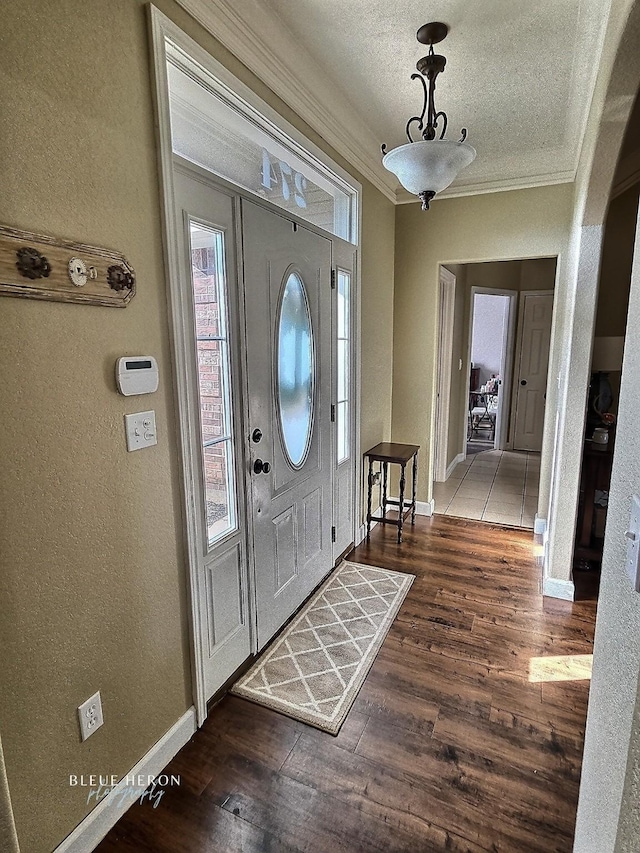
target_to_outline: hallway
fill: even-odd
[[[167,772],[181,775],[181,787],[169,790],[157,809],[136,803],[97,848],[100,853],[265,853],[334,853],[406,853],[413,850],[435,853],[569,853],[572,845],[589,685],[582,656],[591,654],[596,605],[592,600],[574,603],[542,598],[529,532],[490,527],[469,521],[440,516],[405,527],[405,543],[398,548],[394,531],[377,526],[369,543],[354,550],[351,560],[416,573],[416,580],[337,738],[238,698],[228,696],[213,709],[206,723],[167,767]]]
[[[457,465],[446,482],[434,484],[435,513],[525,528],[533,528],[538,499],[538,491],[540,467],[540,454],[514,451],[487,450],[468,457]]]

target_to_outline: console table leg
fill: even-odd
[[[413,460],[413,470],[412,493],[412,500],[413,506],[411,518],[411,523],[415,525],[416,509],[417,479],[418,467],[418,454],[416,453]]]
[[[406,479],[405,478],[405,469],[406,465],[404,462],[401,466],[400,488],[399,503],[398,512],[399,510],[398,525],[398,543],[402,543],[402,533],[404,513],[404,496]]]
[[[372,498],[373,476],[373,470],[372,472],[373,463],[371,458],[369,458],[368,481],[368,492],[367,515],[367,541],[369,541],[370,537],[371,520]]]
[[[382,503],[382,516],[386,517],[387,491],[388,465],[387,461],[382,463],[383,475],[383,480]]]

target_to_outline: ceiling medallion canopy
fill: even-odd
[[[448,121],[445,111],[436,111],[434,99],[437,75],[444,71],[447,58],[434,52],[433,45],[442,41],[448,33],[449,27],[440,21],[423,25],[417,32],[417,41],[430,46],[428,55],[420,59],[417,64],[418,74],[412,74],[411,79],[419,79],[424,89],[424,102],[421,114],[409,118],[406,127],[406,134],[409,142],[387,152],[386,145],[382,144],[383,166],[396,175],[403,187],[421,199],[423,210],[428,210],[430,202],[436,194],[450,185],[461,170],[470,164],[476,158],[476,150],[466,142],[467,130],[463,127],[459,142],[444,139]],[[422,139],[415,142],[410,132],[415,123]]]

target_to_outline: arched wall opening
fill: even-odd
[[[618,432],[611,485],[594,656],[594,662],[574,849],[575,853],[604,853],[637,849],[640,823],[634,803],[640,792],[640,775],[637,771],[640,730],[638,679],[640,667],[640,599],[626,573],[626,532],[632,495],[640,492],[640,460],[636,451],[640,437],[637,403],[640,392],[640,338],[628,334],[621,381]],[[552,475],[547,570],[549,577],[561,576],[571,564],[585,408],[605,221],[616,167],[626,128],[640,85],[640,1],[613,2],[599,79],[593,101],[576,187],[575,208],[568,261],[570,286],[566,288],[561,329],[564,351],[559,373],[558,412],[555,428],[554,470]],[[640,320],[640,241],[636,231],[636,250],[632,275],[627,328],[633,329]]]

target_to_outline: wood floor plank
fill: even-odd
[[[262,766],[253,768],[250,775],[243,768],[230,763],[227,767],[227,777],[211,783],[204,795],[211,798],[222,808],[277,837],[284,843],[297,849],[347,853],[357,850],[366,853],[405,853],[415,838],[415,832],[400,825],[391,825],[383,818],[371,814],[366,822],[362,820],[361,812],[352,802],[327,795],[314,784],[304,784],[283,772],[275,773]],[[341,754],[354,760],[345,750],[336,750]],[[324,755],[327,750],[320,750],[319,754]]]
[[[590,682],[547,680],[571,677],[569,656],[591,654],[597,602],[557,602],[542,597],[540,571],[533,556],[531,532],[436,515],[407,526],[400,547],[392,529],[375,528],[369,541],[349,555],[354,561],[416,574],[416,579],[337,738],[245,700],[228,696],[212,709],[205,724],[166,768],[181,775],[181,787],[168,790],[158,808],[134,805],[96,849],[104,853],[360,853],[571,853]],[[542,658],[542,669],[531,659]]]
[[[367,726],[356,753],[386,766],[389,780],[401,789],[403,784],[419,792],[419,797],[411,807],[416,811],[428,814],[434,822],[468,839],[482,848],[490,850],[494,844],[501,850],[527,850],[543,853],[549,850],[548,837],[529,837],[517,821],[509,820],[497,823],[496,816],[501,807],[508,814],[505,798],[507,789],[517,782],[519,770],[507,764],[502,764],[503,772],[494,766],[494,762],[481,764],[475,752],[453,747],[433,739],[421,740],[406,731],[389,726],[379,727],[373,721]],[[537,794],[536,804],[541,821],[547,813],[540,808],[550,803],[543,790]],[[535,798],[531,786],[527,786],[528,797]],[[492,776],[492,784],[487,784],[487,776]],[[553,822],[552,829],[558,829],[557,822]],[[563,849],[568,850],[565,837]]]
[[[340,756],[330,746],[324,755],[303,735],[285,763],[284,773],[339,800],[348,802],[362,814],[375,816],[397,830],[421,839],[420,850],[482,851],[489,849],[473,841],[471,837],[478,834],[469,824],[460,822],[458,828],[463,834],[458,834],[452,827],[444,828],[443,809],[440,793],[445,784],[443,779],[436,781],[435,776],[424,784],[404,768],[399,769],[381,760],[378,754],[372,760],[358,751],[354,756]],[[441,761],[437,772],[443,770]],[[427,738],[424,744],[432,744]]]

